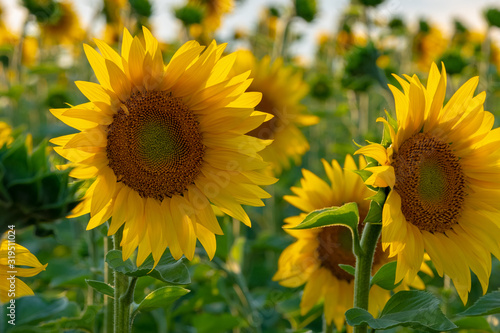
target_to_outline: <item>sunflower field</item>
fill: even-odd
[[[88,3],[66,0],[6,0],[0,10],[0,332],[18,333],[101,332],[117,333],[374,332],[500,332],[500,32],[500,5],[478,8],[482,30],[450,17],[447,28],[425,18],[410,20],[391,9],[392,0],[346,0],[329,30],[316,31],[314,41],[305,32],[323,13],[325,1],[307,0],[270,1],[232,0],[93,0]],[[223,22],[243,6],[259,13],[252,27],[228,29]],[[19,30],[12,29],[12,10],[20,14]],[[171,17],[171,21],[152,24],[160,12]],[[308,57],[302,52],[305,45],[314,45]],[[166,31],[175,38],[160,38]]]

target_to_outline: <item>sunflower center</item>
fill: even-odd
[[[264,122],[258,127],[247,133],[247,135],[255,137],[261,139],[265,140],[274,139],[275,133],[279,130],[281,125],[280,118],[274,103],[272,102],[263,95],[261,102],[254,108],[257,110],[268,113],[274,115],[272,119],[266,122]]]
[[[109,125],[106,150],[110,166],[119,180],[145,198],[155,198],[161,201],[163,198],[182,194],[199,174],[203,160],[205,146],[203,144],[198,122],[195,116],[179,98],[172,97],[170,93],[158,91],[151,91],[143,93],[139,92],[133,94],[114,117],[113,122]]]
[[[352,251],[352,235],[349,228],[341,226],[328,226],[321,229],[318,236],[319,245],[317,249],[317,253],[321,266],[329,270],[337,279],[349,282],[355,278],[338,266],[340,264],[355,266],[356,259]],[[374,256],[373,266],[377,265],[386,256],[382,250],[379,242],[377,245]],[[364,226],[361,222],[358,226],[358,231],[360,235]]]
[[[436,138],[424,133],[419,133],[406,140],[401,146],[398,153],[393,155],[396,180],[395,189],[401,197],[401,208],[405,219],[421,230],[425,230],[432,233],[437,232],[443,232],[451,228],[459,218],[465,197],[465,178],[458,157],[453,153],[448,144]]]

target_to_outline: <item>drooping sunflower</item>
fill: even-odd
[[[44,40],[52,44],[63,44],[72,45],[76,42],[80,42],[83,38],[84,32],[82,28],[78,17],[71,3],[67,1],[64,1],[57,3],[59,15],[55,15],[57,19],[41,23],[40,26]]]
[[[185,254],[188,259],[193,258],[197,238],[202,243],[211,259],[215,251],[215,234],[223,234],[210,204],[216,205],[223,212],[250,226],[250,220],[241,205],[263,206],[261,199],[270,196],[258,185],[269,185],[277,180],[262,173],[267,165],[257,153],[271,142],[245,135],[270,117],[253,109],[261,99],[261,93],[244,92],[250,83],[249,72],[236,76],[227,76],[235,59],[234,54],[221,57],[225,46],[213,42],[206,48],[193,41],[186,43],[176,52],[168,65],[164,65],[159,44],[147,28],[143,28],[145,42],[124,30],[121,56],[102,41],[95,40],[101,54],[88,45],[83,46],[100,84],[76,81],[77,86],[90,101],[72,108],[50,110],[54,115],[81,132],[53,139],[55,151],[71,161],[75,167],[70,175],[83,179],[98,177],[86,192],[83,204],[78,207],[76,216],[90,212],[91,218],[87,228],[92,230],[113,216],[107,235],[113,235],[123,224],[123,258],[128,258],[138,247],[137,264],[141,264],[151,252],[156,263],[168,245],[175,259]]]
[[[265,123],[248,133],[250,135],[264,140],[273,139],[273,143],[261,152],[262,157],[271,164],[274,174],[278,175],[285,169],[290,167],[290,158],[298,164],[302,155],[309,150],[309,144],[298,126],[307,126],[315,124],[320,120],[315,116],[306,114],[306,107],[300,103],[308,91],[308,86],[302,79],[302,74],[296,72],[290,67],[284,66],[281,58],[271,63],[270,57],[266,56],[260,61],[255,58],[251,51],[237,51],[237,58],[234,69],[235,75],[251,70],[250,76],[253,80],[248,90],[262,93],[262,100],[255,109],[275,116],[270,121]]]
[[[338,264],[345,264],[355,266],[355,257],[352,251],[352,238],[350,230],[346,227],[340,226],[331,226],[322,228],[298,230],[286,229],[301,223],[308,213],[314,210],[335,206],[340,206],[348,202],[356,202],[359,208],[360,216],[360,221],[364,220],[369,208],[370,201],[366,199],[375,193],[366,187],[360,177],[351,170],[358,170],[356,163],[351,156],[347,155],[345,160],[344,171],[335,159],[331,164],[323,160],[323,164],[330,182],[329,184],[308,170],[303,170],[302,187],[291,187],[296,196],[284,196],[285,200],[303,211],[300,215],[287,218],[285,230],[297,240],[283,251],[279,259],[278,270],[272,279],[287,287],[298,287],[306,283],[300,304],[301,314],[305,315],[313,306],[323,299],[325,319],[329,325],[333,321],[338,331],[342,329],[345,320],[344,312],[353,307],[354,277],[340,268]],[[369,310],[375,317],[390,297],[390,292],[375,285],[371,288]],[[390,261],[378,244],[375,254],[373,268],[373,272],[377,271],[382,265]],[[424,285],[421,279],[417,278],[413,281],[412,286],[423,289]],[[359,166],[364,168],[366,164],[365,159],[360,159]],[[427,266],[422,266],[427,273],[432,275]],[[362,229],[361,223],[358,230]]]
[[[471,269],[477,276],[485,293],[491,271],[491,253],[500,259],[500,176],[500,152],[498,148],[500,141],[500,129],[492,130],[494,116],[483,108],[486,93],[474,95],[479,79],[475,77],[466,82],[443,107],[446,90],[446,72],[443,64],[441,72],[432,63],[426,87],[422,85],[417,76],[405,76],[406,80],[395,76],[403,88],[403,92],[390,85],[396,102],[397,129],[390,127],[392,144],[386,148],[379,144],[370,144],[356,152],[376,159],[380,165],[366,169],[374,173],[365,183],[375,186],[391,188],[383,209],[382,245],[384,249],[389,248],[390,257],[397,256],[396,281],[416,275],[425,250],[430,257],[440,275],[446,274],[450,276],[460,297],[465,305],[471,286]],[[379,121],[388,122],[380,117]]]
[[[31,277],[46,269],[47,264],[42,265],[36,257],[26,248],[16,243],[11,243],[6,239],[2,239],[0,246],[0,278],[2,282],[0,285],[0,302],[4,303],[9,302],[10,299],[26,296],[34,295],[32,289],[17,277]],[[11,283],[9,279],[12,275],[16,275],[15,282],[15,288],[11,288]]]

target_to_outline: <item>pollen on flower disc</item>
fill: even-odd
[[[173,97],[171,93],[159,91],[142,92],[133,93],[115,116],[108,129],[107,144],[106,149],[110,167],[121,182],[137,192],[144,198],[155,198],[161,201],[163,198],[182,194],[189,185],[193,183],[201,169],[205,147],[202,142],[202,136],[199,129],[199,124],[194,115],[180,99]]]
[[[437,138],[425,133],[418,133],[402,143],[398,152],[394,154],[394,165],[396,180],[395,189],[401,198],[401,209],[406,220],[420,229],[433,233],[449,230],[458,221],[466,194],[465,177],[458,158],[453,152],[448,144]]]

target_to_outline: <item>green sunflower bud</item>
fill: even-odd
[[[153,11],[151,2],[148,0],[129,0],[130,5],[133,12],[140,16],[149,18],[152,14]]]
[[[444,54],[439,61],[439,63],[443,62],[445,65],[447,72],[451,75],[456,74],[460,74],[463,70],[468,64],[466,60],[461,56],[459,52],[455,51],[451,51]]]
[[[368,6],[375,7],[383,3],[385,1],[383,0],[360,0],[361,4]]]
[[[333,91],[332,78],[328,76],[323,74],[319,74],[313,79],[310,85],[311,87],[310,94],[318,100],[323,101],[328,99],[332,95]]]
[[[316,0],[295,0],[295,4],[296,14],[297,16],[302,18],[307,22],[312,22],[315,17],[317,10]]]
[[[494,8],[489,8],[491,9],[487,9],[484,14],[487,21],[490,26],[500,27],[500,9]]]
[[[190,4],[188,4],[175,10],[175,15],[184,25],[185,26],[189,26],[193,24],[201,24],[202,21],[204,16],[203,11],[201,7]]]
[[[69,184],[69,175],[70,169],[62,170],[54,170],[47,156],[47,142],[45,141],[32,150],[31,145],[31,137],[19,136],[11,144],[0,147],[0,212],[0,233],[6,232],[8,225],[15,225],[17,230],[34,224],[37,230],[44,231],[38,224],[55,221],[64,217],[80,202],[76,193],[80,186],[80,182]],[[44,232],[36,232],[39,234]]]

